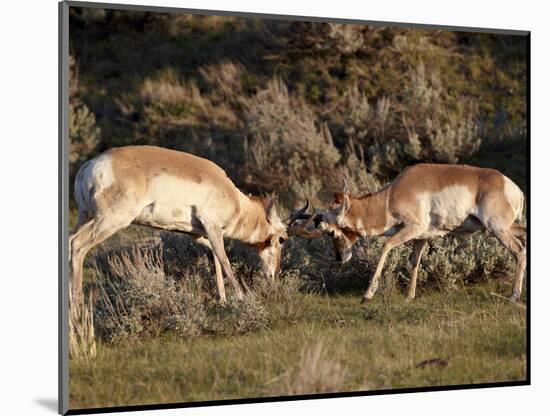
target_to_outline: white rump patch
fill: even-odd
[[[514,211],[516,218],[517,218],[521,215],[523,207],[523,194],[519,187],[511,180],[504,176],[505,181],[504,184],[504,193],[506,198],[512,207]]]
[[[92,162],[91,173],[95,186],[97,190],[104,190],[109,188],[113,184],[114,180],[114,176],[112,166],[111,155],[103,154],[96,159]]]
[[[79,207],[91,213],[94,209],[93,199],[96,194],[112,186],[114,179],[110,155],[103,154],[85,164],[78,173],[75,180],[75,197],[78,203]]]

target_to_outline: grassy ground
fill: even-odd
[[[491,295],[492,290],[506,294],[510,287],[494,282],[471,286],[453,293],[429,292],[407,305],[398,293],[386,298],[379,296],[365,309],[359,305],[359,293],[330,296],[297,292],[290,302],[267,302],[269,323],[257,331],[239,335],[206,335],[189,340],[166,336],[115,346],[99,343],[97,359],[92,362],[70,362],[70,408],[77,408],[259,397],[338,391],[371,390],[393,388],[524,380],[526,376],[526,316],[523,308]]]

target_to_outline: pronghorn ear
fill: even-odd
[[[275,222],[277,218],[277,214],[276,207],[275,199],[272,197],[267,197],[264,201],[264,205],[267,221],[271,223]]]
[[[338,223],[341,223],[349,210],[350,206],[350,202],[348,194],[344,194],[342,203],[341,204],[337,209],[336,214],[336,219]]]
[[[342,205],[344,213],[347,213],[350,207],[350,202],[349,195],[345,193],[344,198]]]

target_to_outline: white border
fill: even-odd
[[[3,6],[1,32],[3,58],[1,67],[2,93],[0,100],[2,155],[0,170],[3,196],[0,205],[0,216],[3,220],[2,234],[3,250],[1,317],[2,321],[2,373],[3,387],[2,414],[55,414],[57,394],[57,45],[57,2],[53,0],[32,0],[21,2],[7,2]],[[142,414],[177,415],[246,415],[313,412],[320,413],[352,412],[393,414],[399,412],[427,415],[438,414],[457,415],[486,413],[508,415],[544,413],[547,403],[550,346],[549,341],[546,304],[550,283],[543,260],[548,228],[546,217],[549,196],[546,169],[549,147],[547,117],[548,77],[550,73],[548,46],[550,40],[546,9],[543,2],[479,1],[464,0],[459,2],[423,1],[360,2],[348,0],[333,2],[279,0],[265,3],[241,0],[226,2],[209,0],[193,1],[164,1],[139,0],[140,4],[176,7],[344,18],[528,30],[532,30],[532,248],[532,386],[462,391],[456,391],[280,403],[153,411]],[[129,4],[133,1],[118,1]]]

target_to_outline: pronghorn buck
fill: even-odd
[[[515,282],[511,299],[518,300],[521,293],[523,276],[526,265],[526,230],[524,225],[516,223],[522,214],[524,199],[522,191],[508,178],[496,170],[462,165],[419,164],[406,169],[391,183],[378,192],[357,197],[347,193],[336,194],[334,204],[329,210],[319,210],[313,215],[301,214],[289,230],[289,234],[312,238],[326,234],[332,236],[337,258],[343,264],[352,257],[352,247],[359,237],[372,236],[387,236],[376,268],[363,299],[364,304],[375,295],[386,257],[391,249],[412,240],[411,273],[407,296],[411,300],[415,297],[417,276],[422,254],[428,240],[449,234],[470,233],[484,228],[488,230],[515,256],[517,263]]]
[[[69,240],[73,295],[73,299],[82,300],[82,283],[83,261],[88,251],[118,231],[133,223],[189,234],[199,243],[213,250],[218,295],[221,303],[226,300],[222,270],[228,278],[239,298],[244,297],[241,288],[234,276],[224,248],[224,236],[240,240],[256,249],[262,261],[264,273],[273,279],[279,267],[282,245],[287,238],[286,227],[278,216],[273,199],[247,196],[238,190],[222,169],[212,162],[190,154],[152,146],[128,146],[109,150],[84,164],[75,177],[74,195],[78,205],[78,222]]]

